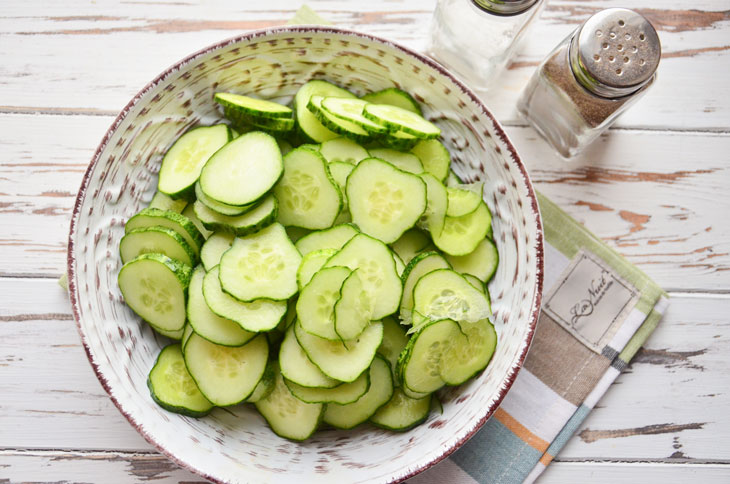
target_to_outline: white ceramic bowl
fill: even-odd
[[[475,95],[437,63],[410,50],[372,36],[340,29],[308,26],[275,28],[246,34],[201,50],[163,72],[132,99],[107,131],[86,172],[75,203],[69,238],[68,275],[73,312],[93,369],[119,410],[148,441],[178,464],[214,482],[288,483],[296,482],[369,483],[398,482],[416,474],[445,458],[473,435],[493,413],[509,389],[524,360],[536,326],[542,287],[542,231],[536,198],[522,162],[497,121]],[[148,203],[155,189],[161,157],[175,138],[193,125],[213,123],[221,118],[212,95],[217,91],[230,91],[289,101],[301,84],[312,78],[324,78],[360,94],[397,85],[421,102],[425,115],[442,127],[442,138],[452,154],[455,170],[465,181],[486,180],[488,204],[493,214],[494,233],[501,259],[490,289],[499,341],[493,360],[482,374],[466,384],[442,391],[443,414],[433,412],[426,423],[406,433],[395,433],[365,426],[352,431],[321,430],[305,443],[295,443],[275,436],[254,409],[244,405],[214,411],[203,419],[192,419],[161,410],[151,399],[146,384],[147,375],[164,341],[125,306],[115,280],[120,266],[118,247],[125,221]]]

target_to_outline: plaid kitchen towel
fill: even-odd
[[[531,347],[523,367],[501,405],[480,431],[459,450],[436,466],[409,480],[410,484],[513,484],[535,481],[573,434],[656,327],[668,305],[668,295],[645,274],[627,261],[549,200],[537,193],[544,229],[544,289],[542,311]],[[289,24],[331,24],[304,4]]]

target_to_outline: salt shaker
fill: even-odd
[[[510,60],[517,48],[518,44],[531,22],[538,17],[545,0],[438,0],[432,21],[430,41],[427,52],[462,78],[479,93],[485,93],[494,79],[498,76]]]
[[[661,45],[656,31],[648,20],[632,10],[613,8],[597,12],[555,48],[538,68],[518,101],[517,109],[565,160],[571,158],[593,141],[613,123],[618,116],[641,97],[654,82],[661,54]]]

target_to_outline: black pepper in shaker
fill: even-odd
[[[632,10],[616,8],[604,10],[592,16],[553,50],[538,68],[518,101],[518,110],[564,159],[572,158],[610,126],[621,113],[642,96],[654,81],[661,54],[660,42],[656,31],[648,20]]]

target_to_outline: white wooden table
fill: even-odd
[[[672,294],[671,308],[654,335],[543,476],[540,482],[730,482],[730,138],[730,2],[726,0],[632,0],[551,0],[523,51],[488,104],[504,124],[530,170],[535,186],[645,271]],[[129,0],[62,1],[2,0],[0,7],[0,482],[182,482],[201,481],[158,454],[121,416],[93,375],[77,333],[66,296],[55,280],[64,272],[66,243],[71,208],[84,171],[98,142],[120,109],[148,81],[173,62],[204,46],[249,29],[284,24],[299,6],[299,1]],[[658,84],[583,156],[569,166],[559,161],[515,113],[514,102],[539,60],[580,22],[597,9],[627,5],[645,14],[659,30],[664,52]],[[420,50],[424,44],[435,0],[309,0],[309,5],[336,24],[380,35]]]

